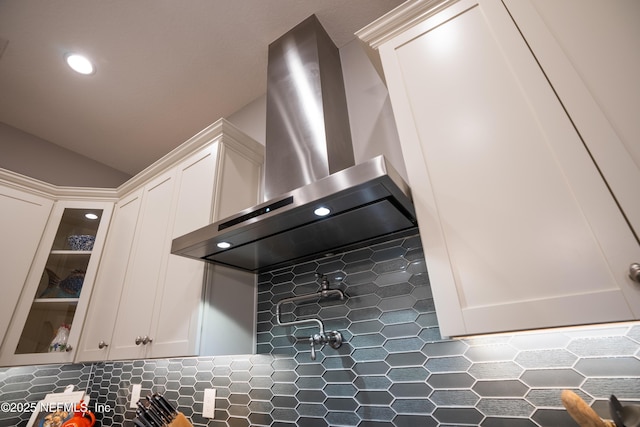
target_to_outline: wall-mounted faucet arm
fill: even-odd
[[[303,302],[335,296],[342,300],[346,297],[340,289],[330,289],[328,280],[326,276],[317,274],[321,279],[321,291],[312,294],[296,296],[282,299],[276,305],[276,316],[277,324],[281,326],[286,326],[299,325],[311,323],[316,323],[319,329],[319,333],[310,335],[309,341],[311,348],[311,359],[316,360],[316,345],[320,345],[321,349],[325,344],[329,344],[332,348],[337,349],[342,345],[343,338],[340,332],[336,331],[329,331],[325,333],[324,325],[320,319],[314,318],[303,318],[296,320],[283,322],[281,318],[281,308],[283,304]]]

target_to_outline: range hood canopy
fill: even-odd
[[[387,162],[384,157],[380,156],[344,170],[227,218],[175,239],[172,246],[172,253],[252,272],[263,272],[293,264],[312,258],[331,254],[369,242],[373,239],[411,229],[416,226],[415,213],[409,194],[409,189],[397,173]],[[322,207],[329,209],[330,213],[324,217],[317,216],[313,211]]]
[[[172,253],[252,272],[264,272],[313,258],[346,250],[416,227],[415,211],[411,202],[409,187],[384,157],[380,156],[355,166],[339,52],[314,15],[270,45],[267,82],[267,115],[265,171],[265,194],[270,200],[232,216],[175,239],[172,245]],[[327,209],[323,217],[313,213],[319,208]]]

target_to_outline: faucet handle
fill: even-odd
[[[315,345],[316,343],[314,339],[314,335],[311,335],[309,339],[310,344],[311,348],[311,356],[310,354],[311,360],[316,360],[316,352]]]

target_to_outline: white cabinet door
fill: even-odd
[[[90,300],[100,258],[113,208],[113,203],[77,200],[59,200],[54,205],[37,251],[0,354],[0,363],[5,366],[54,363],[69,363],[74,360]],[[57,346],[52,349],[53,340],[66,327],[66,339],[56,341]],[[89,219],[88,214],[95,215]]]
[[[640,26],[636,20],[640,15],[640,2],[633,0],[619,0],[611,2],[572,0],[507,0],[505,4],[541,65],[588,148],[635,231],[640,236],[640,200],[638,196],[640,185],[640,122],[637,117],[640,110],[640,85],[637,81],[640,74]]]
[[[157,285],[166,270],[170,237],[168,232],[172,218],[172,208],[175,186],[175,171],[171,170],[154,179],[145,186],[143,191],[141,211],[136,229],[136,233],[122,292],[112,340],[109,349],[109,359],[143,358],[148,356],[149,344],[136,343],[136,338],[149,337],[152,317],[157,291]]]
[[[380,50],[406,162],[442,335],[447,336],[632,319],[640,317],[640,295],[625,295],[623,289],[633,285],[627,275],[628,264],[640,256],[640,249],[616,204],[556,96],[501,2],[495,0],[461,1],[386,42]]]
[[[2,342],[22,290],[42,236],[54,202],[49,199],[0,185],[0,210],[1,214],[0,227],[0,240],[2,244],[0,248],[0,269],[2,276],[2,298],[0,298],[0,344]]]
[[[88,311],[87,318],[76,360],[81,362],[86,361],[107,360],[118,309],[132,250],[135,231],[137,226],[143,191],[140,189],[119,201],[114,210],[114,216],[107,239],[102,260],[97,275],[94,292]]]
[[[154,339],[150,347],[150,357],[170,357],[194,355],[198,354],[198,344],[205,266],[204,262],[173,255],[168,255],[166,274],[159,280],[150,336]],[[214,190],[217,157],[219,144],[215,143],[211,146],[187,159],[176,168],[177,184],[178,189],[173,224],[168,231],[169,240],[163,249],[169,254],[172,239],[210,223]]]

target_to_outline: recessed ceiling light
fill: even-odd
[[[98,219],[98,215],[97,215],[94,213],[88,213],[84,216],[88,219],[93,220]]]
[[[314,214],[318,216],[324,216],[328,215],[331,211],[326,207],[320,207],[314,210]]]
[[[69,54],[65,55],[65,59],[68,65],[75,71],[81,74],[86,75],[90,75],[95,73],[95,68],[91,61],[86,57],[82,55],[74,53]]]
[[[218,247],[222,249],[226,249],[232,246],[231,245],[229,242],[221,242],[217,244]]]

